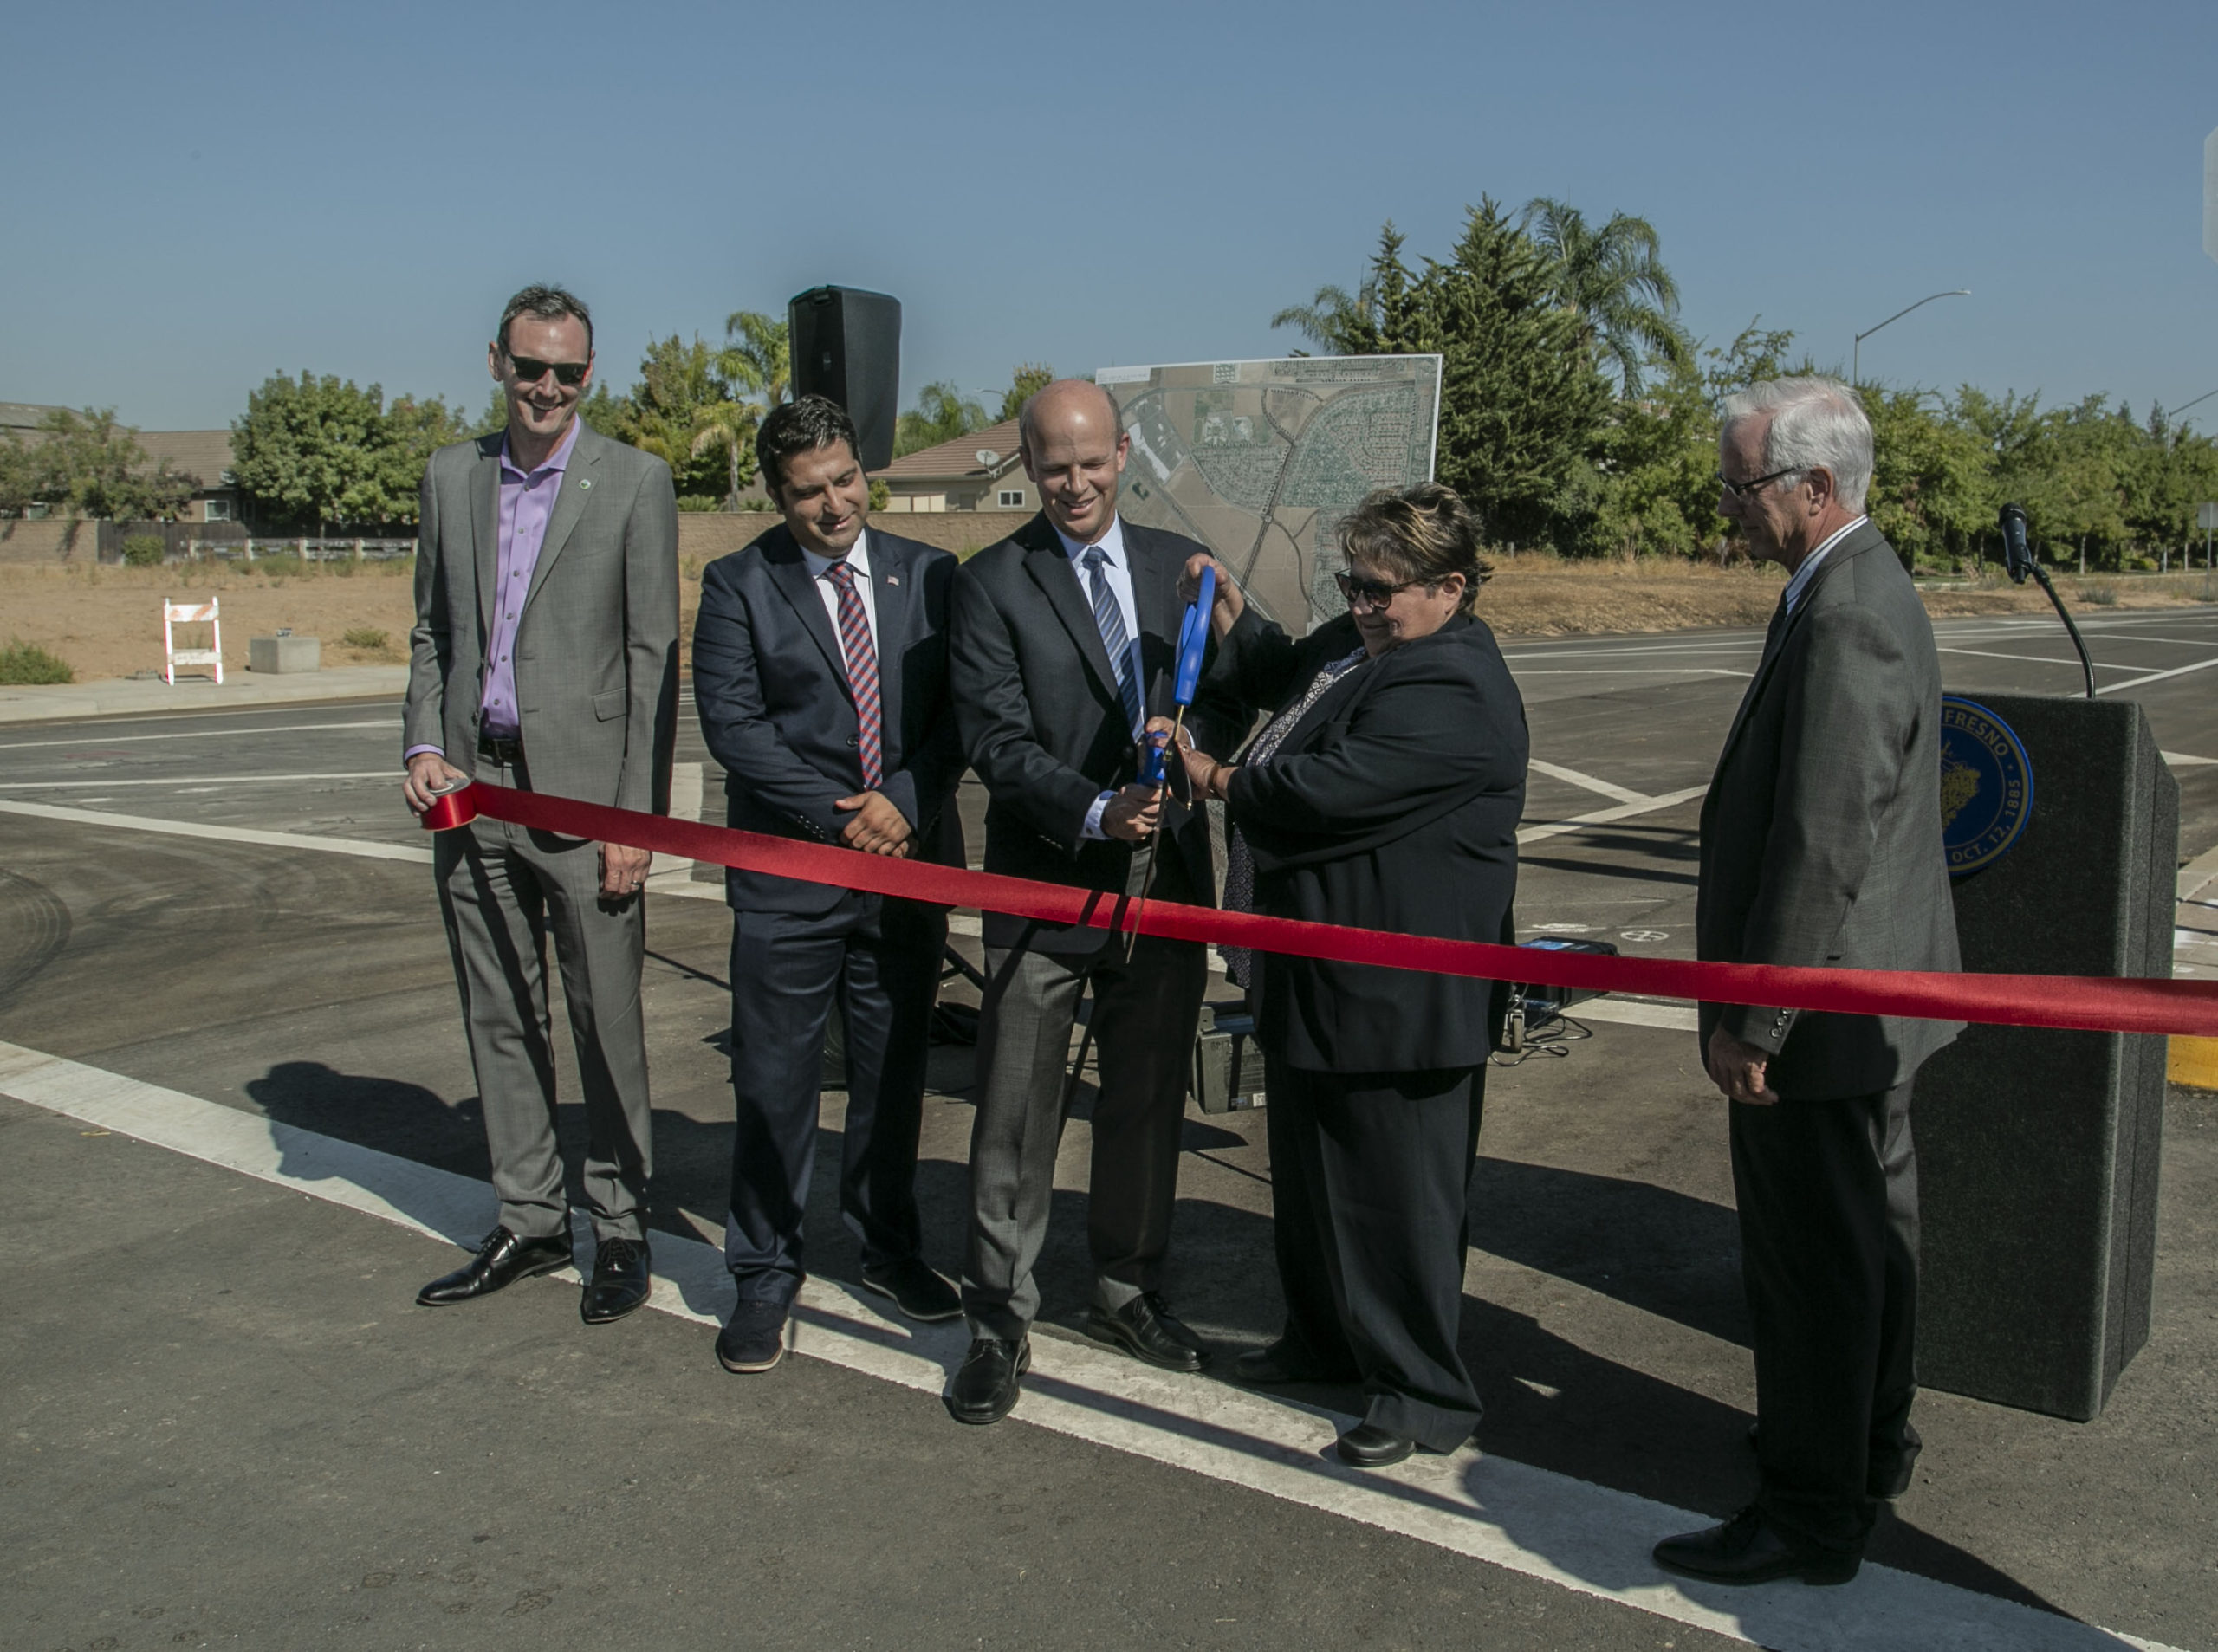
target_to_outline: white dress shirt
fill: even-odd
[[[879,635],[866,528],[843,559],[854,572],[854,586],[859,597],[874,656],[879,655]],[[839,591],[828,574],[835,561],[803,548],[804,558],[833,626],[835,638],[840,635]]]
[[[1800,602],[1825,557],[1842,539],[1868,521],[1868,515],[1859,514],[1854,520],[1839,528],[1808,554],[1795,570],[1787,586],[1782,599],[1783,611],[1791,613]]]
[[[1092,543],[1074,540],[1058,527],[1054,529],[1078,578],[1082,594],[1092,607],[1092,577],[1083,562],[1086,552],[1098,545],[1107,559],[1103,570],[1112,597],[1117,602],[1128,638],[1128,660],[1125,665],[1138,685],[1145,710],[1145,682],[1141,671],[1140,632],[1130,567],[1119,517],[1112,516],[1106,532]],[[1103,811],[1116,794],[1112,790],[1101,793],[1090,807],[1080,834],[1086,839],[1100,840],[1108,836],[1100,825]]]

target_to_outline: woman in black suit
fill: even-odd
[[[1228,804],[1227,909],[1398,932],[1495,941],[1508,939],[1528,746],[1521,700],[1489,630],[1471,611],[1484,570],[1473,519],[1453,489],[1427,484],[1371,495],[1342,526],[1346,569],[1336,576],[1350,609],[1298,641],[1252,610],[1221,573],[1212,620],[1222,641],[1214,672],[1252,704],[1279,709],[1232,763],[1190,749],[1184,760],[1196,792]],[[1370,1467],[1400,1461],[1419,1446],[1444,1453],[1468,1440],[1482,1405],[1457,1344],[1468,1223],[1467,1188],[1479,1135],[1484,1072],[1497,1027],[1490,981],[1227,949],[1229,971],[1248,991],[1267,1064],[1276,1254],[1288,1314],[1281,1338],[1240,1361],[1242,1376],[1256,1383],[1359,1380],[1370,1396],[1366,1416],[1337,1446],[1344,1461]]]

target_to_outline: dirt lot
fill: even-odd
[[[399,663],[412,617],[408,564],[333,565],[295,573],[233,567],[0,567],[0,642],[38,644],[68,661],[81,680],[127,676],[160,665],[159,599],[221,599],[226,665],[244,670],[250,638],[283,627],[321,638],[327,664]],[[1775,605],[1782,580],[1777,568],[1716,567],[1653,559],[1635,562],[1573,562],[1530,554],[1501,561],[1481,599],[1481,613],[1503,635],[1657,632],[1702,626],[1761,625]],[[2078,611],[2218,600],[2218,580],[2199,570],[2192,574],[2071,577],[2058,581],[2066,600]],[[2046,606],[2037,587],[1965,580],[1929,586],[1926,606],[1937,616],[2034,611]],[[681,637],[689,637],[699,591],[697,563],[687,561],[681,582]],[[383,632],[382,647],[344,641],[349,632]]]

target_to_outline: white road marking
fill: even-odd
[[[265,727],[243,726],[239,728],[133,735],[104,736],[90,731],[81,739],[58,741],[50,740],[0,744],[0,750],[28,749],[55,747],[81,748],[88,746],[166,740],[227,736],[253,734],[375,729],[398,734],[398,723],[392,719]]]
[[[94,788],[107,787],[188,787],[200,785],[213,777],[226,787],[233,785],[308,781],[349,781],[380,780],[392,783],[398,796],[401,772],[394,768],[373,771],[344,773],[256,774],[214,776],[191,774],[164,778],[126,778],[111,777],[92,780],[25,781],[0,780],[0,790]]]
[[[1646,803],[1652,800],[1648,795],[1625,788],[1580,772],[1534,759],[1528,759],[1528,768],[1626,804]]]
[[[2218,765],[2218,759],[2169,751],[2163,751],[2159,754],[2168,764],[2176,767],[2184,766],[2207,766]]]
[[[1567,675],[1700,675],[1748,677],[1753,676],[1753,672],[1722,668],[1689,667],[1595,668],[1545,668],[1535,671],[1518,669],[1513,665],[1513,677]]]
[[[2066,658],[2040,657],[1939,645],[1937,652],[2077,668],[2080,663],[2076,656]],[[2096,659],[2093,663],[2096,669],[2130,671],[2146,671],[2145,667],[2126,664],[2116,664]]]
[[[284,848],[305,849],[374,858],[430,863],[433,856],[429,847],[167,820],[0,799],[0,813],[230,843],[250,843]]]
[[[1214,1382],[1164,1373],[1044,1331],[1033,1338],[1034,1366],[1015,1416],[1021,1422],[1401,1535],[1573,1591],[1780,1652],[1841,1652],[1944,1646],[1955,1652],[2085,1652],[2130,1646],[2156,1652],[2174,1649],[1916,1575],[1869,1564],[1851,1585],[1815,1590],[1793,1582],[1742,1590],[1677,1582],[1657,1571],[1647,1552],[1657,1538],[1711,1523],[1706,1517],[1469,1449],[1369,1473],[1344,1467],[1327,1454],[1335,1435],[1352,1419]],[[496,1214],[487,1183],[11,1044],[0,1043],[0,1094],[464,1247],[473,1246]],[[940,1396],[968,1345],[963,1325],[916,1326],[887,1318],[843,1286],[814,1278],[803,1286],[789,1331],[794,1351],[932,1396]],[[656,1233],[656,1310],[710,1327],[729,1313],[734,1293],[717,1246]]]
[[[2097,690],[2098,696],[2131,690],[2149,683],[2203,671],[2218,665],[2218,658],[2213,658],[2181,667],[2149,673],[2126,682],[2099,685]]]
[[[1579,831],[1586,826],[1610,823],[1647,813],[1667,809],[1702,796],[1709,790],[1706,784],[1559,821],[1520,828],[1516,838],[1521,845]]]
[[[1566,1013],[1573,1019],[1689,1032],[1697,1031],[1697,1011],[1690,1005],[1674,1005],[1606,997],[1574,1003]]]

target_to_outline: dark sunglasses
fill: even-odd
[[[1793,467],[1745,482],[1735,482],[1717,472],[1715,479],[1723,490],[1737,500],[1754,494],[1770,483],[1787,476],[1800,474],[1803,467]]]
[[[560,384],[567,387],[576,387],[583,382],[591,364],[584,362],[548,362],[531,358],[510,354],[508,358],[519,382],[525,384],[536,384],[551,370]]]
[[[1344,599],[1352,605],[1359,597],[1372,609],[1382,609],[1389,605],[1395,595],[1403,591],[1419,585],[1430,585],[1436,582],[1414,580],[1396,584],[1378,580],[1358,578],[1345,571],[1335,571],[1333,578]]]

